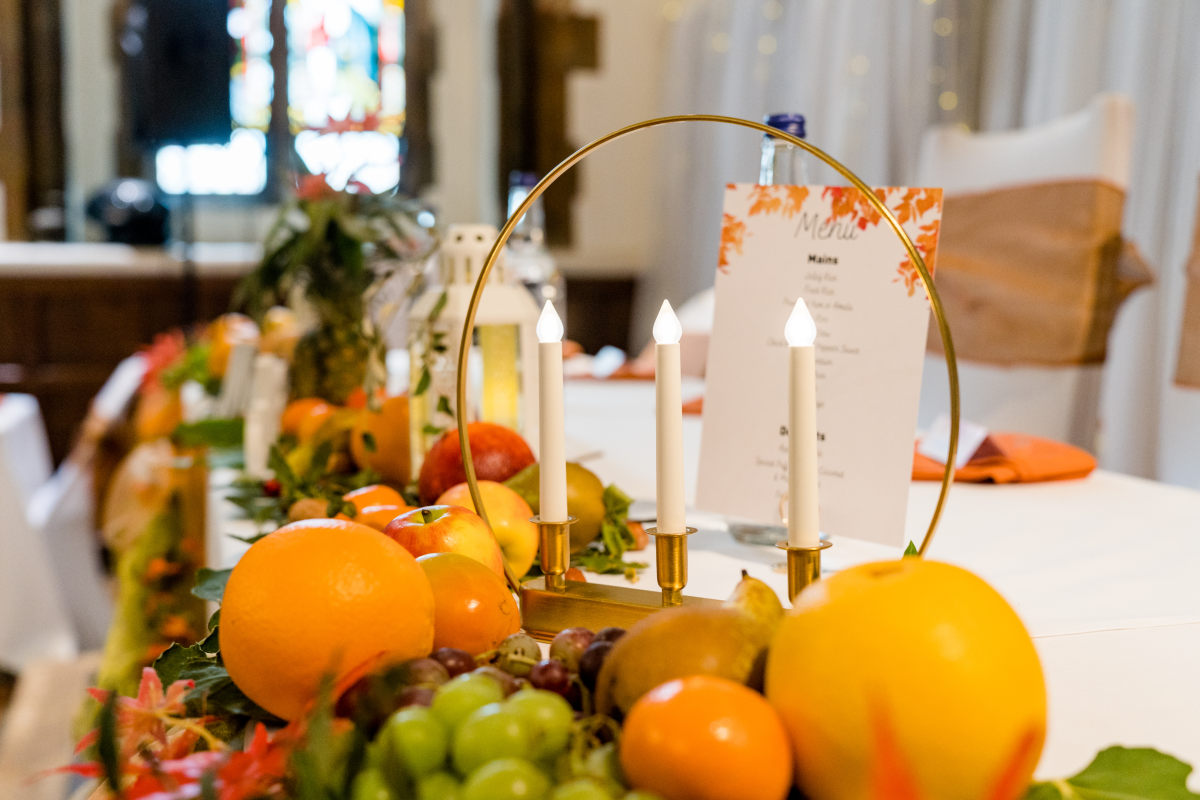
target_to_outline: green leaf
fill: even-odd
[[[291,489],[297,485],[298,481],[287,460],[285,455],[278,445],[272,445],[269,452],[267,467],[274,473],[276,478],[284,488]]]
[[[333,440],[327,439],[317,445],[314,451],[305,477],[308,482],[315,483],[321,479],[326,473],[328,462],[333,452]]]
[[[118,738],[116,705],[118,693],[112,690],[100,711],[99,718],[99,733],[96,747],[99,760],[103,766],[106,779],[110,788],[115,790],[118,798],[123,798],[124,794],[121,788],[121,777],[119,753],[120,747]]]
[[[908,545],[903,554],[904,557],[917,556],[919,555],[919,552],[915,545],[911,539]]]
[[[244,433],[244,421],[241,417],[232,419],[208,419],[190,423],[180,423],[172,433],[172,439],[179,445],[185,447],[197,447],[202,446],[226,448],[240,447],[243,443]]]
[[[423,367],[416,387],[413,392],[414,397],[422,396],[428,389],[431,383],[431,374],[428,367]]]
[[[429,315],[428,320],[431,323],[435,322],[440,316],[448,301],[448,293],[444,290],[440,295]]]
[[[454,413],[449,404],[449,399],[444,395],[439,396],[436,408],[438,412],[440,412],[450,416],[454,416]]]
[[[352,519],[356,517],[358,513],[356,506],[352,503],[344,500],[339,497],[330,500],[326,510],[326,516],[330,518],[334,517],[339,513],[343,513]]]
[[[195,646],[185,648],[178,643],[173,643],[153,662],[153,667],[165,688],[179,679],[179,675],[190,659],[202,655]]]
[[[603,492],[603,501],[605,508],[606,516],[623,521],[627,516],[629,508],[633,500],[614,484],[610,484]]]
[[[1173,757],[1150,748],[1127,748],[1115,746],[1101,751],[1085,769],[1073,777],[1032,784],[1025,796],[1025,800],[1197,800],[1200,795],[1187,790],[1187,779],[1192,770],[1191,766]]]
[[[584,551],[572,557],[571,565],[600,574],[626,574],[628,569],[640,570],[648,568],[648,564],[640,562],[626,562],[619,557],[615,557],[604,551],[592,548]]]
[[[427,422],[423,427],[422,431],[425,435],[436,436],[443,434],[445,432],[446,428],[435,426]]]
[[[218,609],[210,618],[207,624],[207,630],[213,633],[219,623],[220,609]]]
[[[196,585],[192,590],[192,594],[205,600],[221,602],[228,579],[233,569],[215,570],[201,567],[197,572]]]
[[[369,431],[362,431],[361,438],[365,450],[369,453],[376,453],[378,449],[376,440],[373,434]]]

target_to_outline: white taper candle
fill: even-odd
[[[789,344],[789,415],[788,420],[789,442],[788,495],[788,544],[794,547],[815,547],[819,545],[818,464],[816,419],[815,324],[802,298],[797,301],[785,327],[785,337]]]
[[[562,347],[563,325],[551,303],[547,301],[536,327],[538,341],[539,429],[539,516],[545,522],[565,522],[568,517],[564,430],[563,367]]]
[[[657,531],[664,533],[686,533],[683,459],[680,342],[682,328],[668,301],[664,301],[653,328],[656,345],[656,423]]]

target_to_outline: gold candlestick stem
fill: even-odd
[[[832,546],[832,542],[824,541],[813,547],[792,547],[786,540],[776,543],[777,547],[786,551],[787,555],[788,594],[790,602],[794,602],[797,595],[807,586],[820,579],[821,573],[821,551]]]
[[[530,521],[537,525],[540,539],[540,565],[545,577],[545,585],[547,589],[561,591],[566,589],[566,580],[564,576],[570,565],[570,544],[569,529],[571,524],[578,521],[577,517],[570,516],[566,521],[558,522],[543,521],[540,516],[534,516]]]
[[[647,529],[646,533],[655,537],[656,546],[657,579],[662,591],[662,606],[666,607],[682,605],[683,600],[682,591],[687,585],[687,537],[698,529],[687,527],[684,533],[659,533],[656,527]]]

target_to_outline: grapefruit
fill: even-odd
[[[914,558],[858,565],[811,585],[797,597],[774,639],[766,668],[765,692],[787,726],[795,753],[797,785],[812,800],[861,800],[865,798],[921,798],[925,800],[1014,800],[1026,790],[1040,755],[1046,728],[1046,693],[1040,662],[1028,633],[1009,604],[981,578],[957,566]]]
[[[362,666],[399,662],[428,655],[433,643],[434,599],[429,582],[413,555],[379,532],[355,522],[332,519],[312,519],[286,525],[255,543],[232,570],[222,602],[220,627],[221,653],[232,680],[248,697],[273,714],[287,720],[298,718],[316,695],[324,675],[337,681]]]

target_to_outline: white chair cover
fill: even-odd
[[[36,399],[29,395],[11,394],[0,399],[0,667],[18,672],[31,660],[42,658],[70,659],[77,654],[77,640],[46,543],[27,522],[26,507],[35,489],[49,477],[50,460],[44,427]]]
[[[1132,101],[1122,95],[1100,94],[1082,112],[1039,126],[1008,132],[972,134],[955,128],[933,129],[925,134],[919,159],[917,186],[942,186],[947,196],[1043,182],[1096,177],[1126,190],[1129,182],[1134,110]],[[999,367],[959,361],[962,416],[994,430],[1018,431],[1060,440],[1094,451],[1100,386],[1101,367]],[[949,413],[948,376],[941,354],[926,357],[918,425],[927,429],[940,413]]]

